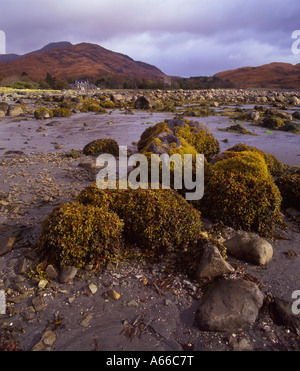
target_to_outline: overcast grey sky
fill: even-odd
[[[169,75],[188,76],[211,75],[224,70],[247,66],[256,66],[272,62],[300,63],[300,55],[294,55],[291,50],[293,41],[292,32],[300,29],[300,0],[295,0],[0,0],[0,29],[6,33],[6,52],[22,54],[38,49],[51,42],[68,41],[72,43],[89,42],[98,44],[108,49],[129,55],[131,58],[153,64]]]

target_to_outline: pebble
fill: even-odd
[[[90,322],[93,318],[93,316],[91,315],[87,315],[84,319],[80,324],[81,326],[85,328],[89,327],[90,323]]]
[[[98,287],[94,284],[89,284],[89,288],[91,292],[93,295],[98,291]]]
[[[45,289],[46,285],[47,287],[48,281],[44,279],[43,279],[41,279],[38,284],[39,289]]]
[[[59,283],[61,283],[61,284],[69,282],[73,280],[77,273],[77,268],[73,266],[65,266],[61,271],[59,277]]]
[[[138,307],[138,303],[135,301],[133,300],[127,303],[128,308],[129,307],[137,308]]]
[[[108,291],[103,295],[107,298],[115,300],[119,300],[121,296],[121,295],[114,290],[110,290]]]

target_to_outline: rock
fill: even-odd
[[[136,301],[132,300],[128,302],[127,305],[129,307],[138,308],[138,303]]]
[[[300,120],[300,111],[295,111],[292,115],[293,118],[297,120]]]
[[[90,326],[90,322],[93,318],[93,316],[91,315],[87,315],[85,318],[80,324],[82,327],[86,328]]]
[[[32,347],[31,351],[40,351],[44,350],[45,347],[52,346],[56,341],[57,337],[55,332],[51,330],[48,330],[44,332],[44,333],[41,340]]]
[[[19,262],[18,262],[16,266],[15,271],[17,274],[21,274],[22,275],[26,273],[27,267],[27,261],[25,257],[22,257]]]
[[[89,284],[89,288],[91,292],[93,295],[98,291],[98,287],[94,284]]]
[[[121,295],[114,290],[109,290],[108,292],[104,293],[104,297],[107,298],[115,300],[119,300],[121,296]]]
[[[1,110],[0,111],[0,118],[3,117],[5,117],[5,112]]]
[[[0,111],[4,112],[4,115],[6,115],[8,111],[9,107],[9,104],[5,102],[0,102]]]
[[[33,297],[32,302],[33,306],[36,312],[39,312],[45,309],[46,309],[47,306],[44,301],[43,297],[39,296],[38,296],[34,298]]]
[[[14,107],[10,106],[8,112],[8,116],[13,117],[17,117],[21,115],[23,115],[23,113],[24,113],[22,108],[17,106]]]
[[[0,256],[4,255],[10,252],[12,249],[16,241],[16,239],[15,237],[8,234],[9,235],[4,235],[0,236]]]
[[[273,320],[276,324],[300,330],[300,314],[294,314],[292,310],[292,303],[286,301],[278,298],[275,298],[270,304],[269,310],[271,316]]]
[[[47,122],[46,126],[51,126],[49,127],[57,126],[61,125],[61,122],[59,121],[52,121],[48,123]]]
[[[253,350],[252,346],[246,338],[239,338],[236,336],[231,336],[229,340],[229,345],[231,346],[233,351],[249,351]]]
[[[299,217],[300,215],[300,211],[299,211],[292,207],[290,207],[286,209],[286,211],[290,216],[295,217]]]
[[[254,234],[245,232],[238,232],[234,237],[224,243],[229,253],[233,256],[237,258],[256,265],[264,265],[268,263],[272,259],[273,255],[273,249],[270,243],[264,239]]]
[[[93,170],[97,169],[96,162],[94,161],[92,162],[80,162],[78,165],[78,167],[80,167],[90,171]]]
[[[77,268],[74,266],[66,266],[60,271],[59,278],[59,283],[61,283],[61,284],[69,282],[73,280],[77,273]]]
[[[35,118],[38,119],[47,119],[52,117],[53,115],[51,111],[52,110],[50,110],[46,108],[41,108],[37,109],[34,113]]]
[[[51,280],[56,280],[58,276],[58,274],[56,270],[53,265],[48,265],[46,269],[47,277]]]
[[[57,149],[58,150],[63,148],[63,145],[61,145],[57,144],[56,146],[55,144],[55,149]]]
[[[259,112],[255,110],[251,110],[246,116],[249,120],[254,121],[259,121],[257,120],[261,117],[260,116]]]
[[[291,104],[295,106],[299,106],[300,104],[300,99],[298,97],[294,96],[293,96],[291,100]]]
[[[138,97],[135,103],[135,109],[150,109],[151,107],[151,103],[146,97],[142,96],[141,96],[139,97]]]
[[[38,284],[38,288],[43,289],[45,289],[48,283],[48,281],[44,279],[41,279]]]
[[[258,288],[257,285],[252,282],[241,279],[235,280],[226,280],[222,279],[216,283],[214,287],[203,297],[196,312],[195,319],[195,324],[200,330],[207,331],[214,331],[223,332],[235,330],[243,326],[252,324],[256,321],[259,311],[262,306],[264,297]]]
[[[217,247],[213,245],[208,245],[205,249],[202,257],[199,263],[199,267],[196,273],[195,277],[196,281],[201,282],[205,278],[211,278],[211,279],[222,276],[223,274],[227,274],[232,273],[235,271],[233,267],[226,262],[221,255]]]

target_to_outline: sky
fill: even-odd
[[[39,49],[51,42],[68,41],[74,44],[84,42],[95,43],[113,51],[125,54],[134,59],[155,65],[168,75],[187,77],[194,76],[210,76],[222,71],[247,66],[257,66],[273,62],[300,63],[300,54],[292,53],[292,45],[296,40],[292,38],[293,31],[300,30],[300,0],[295,0],[0,0],[0,29],[6,34],[6,53],[22,54]]]

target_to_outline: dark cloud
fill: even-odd
[[[10,0],[1,5],[0,28],[5,31],[7,39],[7,53],[23,53],[40,48],[49,42],[60,41],[69,41],[75,44],[82,41],[97,43],[109,49],[127,54],[135,59],[154,64],[168,74],[181,76],[210,75],[223,70],[249,65],[254,66],[275,61],[299,63],[299,57],[292,54],[291,50],[292,42],[291,35],[294,30],[300,29],[300,2],[293,0],[109,0],[51,0]]]

